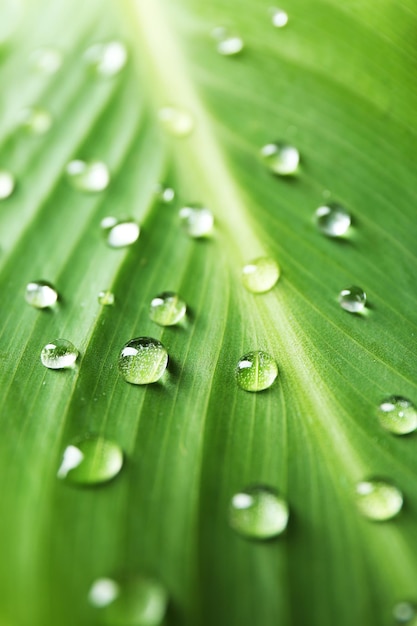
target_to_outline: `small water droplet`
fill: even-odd
[[[382,521],[389,520],[399,514],[403,504],[403,497],[401,492],[395,486],[380,480],[370,480],[358,483],[356,487],[356,501],[358,509],[362,515],[371,520],[378,521]]]
[[[159,200],[164,203],[166,204],[170,204],[175,198],[175,192],[173,188],[161,184],[157,184],[155,188],[155,193]]]
[[[75,363],[79,355],[78,351],[70,341],[63,339],[57,339],[47,344],[42,350],[41,355],[41,361],[44,366],[51,369],[59,369],[72,367]]]
[[[240,358],[235,372],[237,381],[240,387],[246,391],[255,392],[261,391],[270,387],[278,376],[278,367],[276,362],[271,355],[262,351],[253,351],[246,354]]]
[[[102,437],[90,437],[67,446],[64,452],[62,461],[57,474],[58,478],[75,484],[86,485],[91,485],[98,484],[109,481],[119,473],[123,464],[123,453],[119,445]]]
[[[235,34],[230,32],[227,28],[223,27],[215,27],[212,32],[212,37],[217,40],[216,48],[218,53],[224,56],[233,56],[238,54],[242,51],[244,47],[244,43],[241,37]]]
[[[417,428],[417,409],[411,401],[403,397],[393,395],[384,400],[379,407],[379,420],[382,426],[387,430],[398,435],[402,435],[414,432]]]
[[[278,142],[268,144],[262,147],[261,151],[261,155],[268,168],[275,174],[282,176],[290,176],[296,174],[298,170],[300,159],[300,155],[298,149],[293,146]]]
[[[242,280],[243,284],[247,290],[253,293],[265,293],[272,289],[278,281],[280,274],[280,270],[278,264],[273,259],[266,257],[261,257],[244,266],[242,272]]]
[[[50,113],[44,109],[33,107],[35,108],[29,108],[22,111],[20,116],[21,126],[33,135],[42,135],[46,133],[50,130],[53,121]]]
[[[77,190],[85,192],[98,192],[106,189],[110,181],[110,176],[108,168],[105,163],[98,161],[87,162],[80,160],[74,160],[67,164],[66,171],[72,186]]]
[[[167,594],[165,589],[157,582],[151,579],[143,577],[134,577],[118,581],[108,578],[102,578],[95,581],[92,586],[88,595],[90,604],[100,610],[100,623],[110,626],[159,626],[163,623],[167,606]]]
[[[212,231],[214,224],[214,217],[212,213],[208,208],[191,204],[180,209],[179,215],[181,223],[188,236],[195,238],[201,238],[209,235]]]
[[[114,293],[108,290],[104,290],[99,293],[98,297],[98,301],[100,305],[106,306],[110,306],[114,304],[115,300]]]
[[[152,299],[150,307],[150,319],[154,322],[162,326],[169,326],[174,325],[183,319],[186,313],[186,304],[175,292],[164,292]]]
[[[153,383],[159,380],[165,372],[168,362],[168,354],[162,343],[155,339],[147,337],[140,337],[131,340],[125,344],[119,356],[118,364],[120,372],[125,380],[130,383],[140,385]]]
[[[393,611],[393,616],[397,623],[402,624],[406,624],[409,626],[417,626],[417,614],[416,605],[409,602],[400,602],[394,606]]]
[[[33,307],[40,309],[51,307],[58,301],[58,294],[54,287],[48,282],[39,280],[35,281],[29,282],[26,287],[25,299]]]
[[[0,200],[8,198],[13,193],[15,186],[15,180],[13,175],[9,172],[5,170],[0,170]]]
[[[88,66],[94,70],[99,75],[107,77],[111,77],[117,75],[125,66],[127,62],[128,56],[127,48],[123,42],[115,40],[105,43],[101,43],[95,44],[89,47],[84,54],[84,58]]]
[[[284,10],[277,8],[273,8],[270,10],[271,14],[271,18],[273,26],[277,28],[281,28],[287,25],[288,21],[288,15]]]
[[[105,234],[107,243],[111,248],[120,248],[127,247],[136,242],[140,234],[140,228],[137,222],[129,218],[119,220],[111,216],[103,218],[100,225]]]
[[[232,528],[239,534],[247,538],[260,540],[271,539],[283,533],[287,526],[289,515],[289,511],[287,502],[279,496],[275,490],[267,487],[259,486],[255,486],[246,489],[234,495],[231,501],[229,512],[229,521]]]
[[[40,73],[51,75],[56,73],[60,68],[63,61],[63,57],[61,51],[53,47],[42,47],[32,52],[30,56],[30,61],[33,68]]]
[[[356,286],[353,286],[348,288],[341,291],[339,295],[339,303],[342,308],[347,311],[351,313],[359,313],[364,311],[366,303],[366,294],[361,288]]]
[[[181,138],[190,135],[194,128],[194,120],[190,113],[178,107],[167,106],[160,109],[158,115],[160,122],[166,131],[173,136]]]
[[[315,214],[317,227],[320,232],[329,237],[343,237],[348,231],[351,225],[351,215],[341,206],[335,203],[328,203],[330,204],[321,206],[317,209]]]

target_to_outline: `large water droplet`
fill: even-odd
[[[125,344],[119,356],[118,362],[120,371],[124,379],[130,383],[140,385],[157,382],[165,372],[168,362],[168,354],[162,343],[155,339],[147,337],[140,337],[131,340]]]
[[[216,27],[212,32],[213,38],[217,40],[216,46],[218,53],[224,56],[233,56],[238,54],[242,51],[244,47],[244,43],[240,36],[230,32],[229,30],[223,27]]]
[[[351,225],[351,216],[342,206],[332,203],[327,205],[321,206],[315,212],[317,227],[321,233],[329,237],[343,237],[348,231]]]
[[[65,449],[60,467],[57,474],[59,478],[75,484],[86,485],[91,485],[98,484],[109,481],[119,473],[123,464],[123,454],[119,445],[102,437],[90,437],[72,444]]]
[[[75,363],[79,355],[79,351],[75,347],[70,341],[63,339],[56,339],[45,346],[41,352],[41,361],[44,366],[51,369],[60,369],[72,367]]]
[[[27,284],[25,296],[26,301],[32,306],[36,308],[41,309],[53,306],[57,302],[58,294],[54,287],[49,282],[40,280],[38,281],[33,281]]]
[[[417,429],[417,409],[411,401],[403,397],[393,395],[384,400],[379,407],[379,420],[382,426],[387,430],[395,434],[402,435],[410,433]]]
[[[42,135],[46,133],[50,130],[53,121],[50,113],[43,108],[29,108],[22,111],[20,116],[21,126],[33,135]]]
[[[170,204],[174,200],[175,196],[175,190],[168,186],[162,184],[158,184],[155,188],[155,193],[158,199],[162,202],[166,204]]]
[[[403,497],[401,492],[395,486],[380,480],[371,480],[358,483],[356,487],[356,501],[359,511],[366,517],[371,520],[378,521],[383,521],[388,520],[396,516],[401,510],[403,503]]]
[[[137,222],[129,218],[119,220],[110,216],[104,218],[101,222],[101,227],[105,234],[107,243],[110,247],[117,248],[121,248],[129,246],[136,242],[140,234],[140,228]]]
[[[194,128],[194,119],[190,113],[178,107],[167,106],[160,109],[158,115],[160,122],[166,131],[173,136],[181,138],[190,135]]]
[[[271,20],[273,25],[277,28],[281,28],[285,26],[288,22],[288,15],[284,10],[277,8],[273,8],[270,10],[271,14]]]
[[[268,144],[262,147],[261,151],[261,155],[268,168],[275,174],[282,176],[290,176],[297,173],[300,160],[299,150],[293,146],[278,142]]]
[[[42,47],[32,52],[30,56],[30,61],[33,68],[40,73],[51,75],[57,72],[60,68],[63,61],[63,57],[61,51],[56,48],[50,47]]]
[[[214,223],[214,217],[212,213],[208,208],[197,205],[191,205],[191,204],[180,209],[179,214],[181,223],[185,231],[190,237],[199,238],[209,235],[212,231]]]
[[[261,486],[255,486],[244,490],[234,495],[231,501],[229,513],[229,519],[231,527],[238,533],[243,536],[248,538],[262,540],[274,538],[282,533],[286,528],[288,523],[289,513],[288,505],[286,501],[280,497],[276,491],[270,488]]]
[[[126,64],[128,57],[127,49],[124,43],[120,41],[111,41],[106,43],[101,43],[95,44],[88,48],[84,54],[84,58],[87,64],[98,74],[102,76],[109,77],[115,76],[123,69]]]
[[[108,168],[105,163],[98,161],[87,162],[80,160],[73,160],[66,166],[66,172],[73,187],[80,191],[89,192],[99,192],[107,188],[110,181],[110,176]]]
[[[150,317],[152,321],[162,326],[171,326],[176,324],[184,318],[186,311],[186,304],[175,292],[164,292],[152,299],[150,307]]]
[[[15,186],[15,180],[13,175],[9,172],[5,170],[0,170],[0,200],[8,198],[13,193]]]
[[[108,290],[104,290],[99,293],[98,297],[98,301],[100,305],[106,306],[110,306],[114,304],[115,300],[114,293]]]
[[[366,302],[366,294],[361,288],[356,286],[353,286],[348,288],[341,291],[339,295],[339,303],[342,308],[347,311],[351,313],[358,313],[362,312],[365,308]]]
[[[409,626],[417,626],[417,612],[416,605],[409,602],[400,602],[394,606],[393,611],[393,616],[398,624],[405,624]]]
[[[275,380],[278,374],[278,367],[276,362],[271,355],[262,351],[252,351],[241,357],[239,361],[235,372],[237,381],[240,387],[246,391],[257,392],[269,388]]]
[[[263,293],[267,292],[273,288],[277,282],[280,275],[280,270],[277,264],[273,259],[266,257],[261,257],[244,266],[242,272],[242,281],[247,290],[253,293]]]
[[[100,611],[100,623],[110,626],[160,626],[163,622],[167,606],[167,594],[165,589],[154,580],[142,577],[135,577],[129,579],[117,581],[109,578],[102,578],[95,581],[92,586],[89,593],[89,602]]]

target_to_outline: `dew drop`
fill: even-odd
[[[165,588],[157,582],[151,579],[137,576],[129,579],[117,581],[109,578],[102,578],[95,581],[90,590],[88,596],[90,604],[100,610],[100,623],[109,626],[159,626],[163,623],[167,606],[167,594]]]
[[[403,497],[401,492],[394,486],[380,480],[361,481],[356,487],[356,501],[358,509],[362,515],[371,520],[378,521],[382,521],[389,520],[399,514],[403,504]]]
[[[240,387],[246,391],[255,392],[261,391],[270,387],[278,376],[278,366],[272,356],[265,352],[261,351],[253,351],[246,354],[240,358],[236,368],[236,380]]]
[[[244,43],[242,39],[238,35],[230,33],[227,28],[221,27],[216,27],[212,32],[212,37],[217,40],[216,48],[218,53],[224,56],[231,56],[238,55],[242,51],[244,47]]]
[[[278,281],[280,274],[280,270],[278,264],[273,259],[266,257],[261,257],[244,266],[242,272],[242,280],[243,284],[247,290],[253,293],[265,293],[272,289]]]
[[[15,180],[13,175],[9,172],[5,170],[0,170],[0,200],[8,198],[13,193],[15,186]]]
[[[35,281],[29,282],[26,287],[25,299],[33,307],[40,309],[51,307],[58,301],[58,294],[54,287],[48,282],[39,280]]]
[[[175,192],[173,188],[160,184],[158,184],[155,188],[155,194],[160,201],[166,204],[170,204],[175,198]]]
[[[339,295],[339,303],[342,308],[347,311],[351,313],[360,313],[364,311],[366,303],[366,294],[361,288],[356,286],[353,286],[348,288],[341,291]]]
[[[288,15],[284,10],[277,8],[272,8],[271,11],[271,18],[273,26],[277,28],[281,28],[287,25],[288,21]]]
[[[321,206],[317,209],[315,214],[317,227],[320,232],[329,237],[343,237],[348,231],[351,225],[351,215],[340,205],[331,202],[330,204]]]
[[[60,68],[63,61],[63,57],[61,51],[53,47],[42,47],[32,52],[30,56],[30,63],[33,68],[40,73],[50,75],[55,74]]]
[[[187,234],[188,235],[193,238],[201,238],[207,236],[212,232],[214,224],[214,217],[212,213],[208,208],[197,205],[191,205],[191,204],[180,209],[179,215],[182,226]]]
[[[63,339],[57,339],[47,344],[42,350],[41,355],[41,361],[44,366],[51,369],[60,369],[72,367],[75,363],[79,355],[79,351],[75,347],[70,341]]]
[[[150,307],[150,319],[154,322],[162,326],[171,326],[177,324],[183,319],[186,313],[186,304],[175,292],[164,292],[152,299]]]
[[[101,222],[101,227],[104,231],[107,243],[111,248],[120,248],[127,247],[136,242],[140,234],[140,228],[137,222],[129,218],[119,220],[110,216],[104,218]]]
[[[260,540],[271,539],[283,533],[287,526],[289,515],[289,511],[287,502],[279,496],[275,490],[267,487],[259,486],[255,486],[246,489],[234,495],[231,501],[229,512],[229,521],[232,528],[239,534],[247,538]]]
[[[293,146],[277,142],[268,144],[262,147],[261,151],[261,155],[268,168],[275,174],[282,176],[290,176],[297,173],[300,160],[300,155],[298,149]]]
[[[109,481],[119,473],[123,464],[123,453],[119,445],[102,437],[90,437],[72,444],[67,447],[64,452],[62,461],[57,474],[58,478],[62,479],[68,482],[81,485],[91,485],[103,483]]]
[[[87,65],[95,71],[99,76],[110,77],[117,75],[126,65],[128,58],[127,48],[123,42],[114,40],[106,43],[101,43],[95,44],[88,48],[84,54],[84,58]]]
[[[114,293],[108,290],[104,290],[99,293],[98,297],[98,301],[100,305],[106,306],[110,306],[114,304],[115,300]]]
[[[414,432],[417,428],[417,409],[411,401],[403,397],[393,395],[384,400],[379,407],[379,420],[381,425],[387,430],[398,435],[402,435]]]
[[[77,190],[85,192],[99,192],[107,188],[110,181],[110,176],[108,168],[106,164],[100,161],[95,161],[87,162],[80,160],[74,160],[67,164],[66,171],[72,186]]]
[[[417,613],[416,606],[409,602],[400,602],[394,606],[393,611],[393,616],[397,623],[402,624],[406,624],[409,626],[417,626]]]
[[[120,373],[127,382],[139,385],[153,383],[159,380],[165,372],[168,362],[168,354],[162,343],[155,339],[147,337],[138,337],[127,342],[121,351],[118,362]]]
[[[29,108],[23,110],[21,114],[21,126],[33,135],[43,135],[49,131],[53,122],[51,114],[43,108]]]
[[[167,106],[160,109],[158,115],[160,121],[164,129],[172,136],[180,138],[189,136],[194,128],[194,120],[190,113],[178,107]]]

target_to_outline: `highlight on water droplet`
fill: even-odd
[[[99,192],[107,188],[110,181],[110,176],[108,168],[106,164],[100,161],[93,161],[87,162],[77,159],[77,160],[70,161],[66,167],[66,172],[71,183],[74,188],[80,191],[87,192]]]
[[[101,227],[105,235],[107,244],[113,248],[120,248],[127,247],[136,242],[140,234],[140,228],[138,223],[134,220],[130,218],[120,219],[111,216],[107,216],[101,222]]]
[[[233,56],[237,55],[242,51],[244,47],[244,43],[241,37],[224,27],[217,27],[212,30],[212,36],[216,41],[216,48],[218,53],[224,56]]]
[[[123,463],[123,453],[119,445],[100,436],[91,436],[78,441],[66,447],[63,456],[62,461],[58,470],[57,477],[71,483],[81,485],[93,485],[107,482],[116,476],[121,470]]]
[[[360,313],[364,311],[366,304],[367,297],[365,292],[359,287],[355,286],[351,286],[350,288],[344,289],[340,292],[338,300],[341,307],[345,310],[351,313]]]
[[[118,362],[120,373],[127,382],[138,385],[153,383],[158,381],[162,376],[167,368],[168,360],[168,355],[167,351],[161,342],[153,338],[147,337],[138,337],[127,342],[120,352]]]
[[[28,283],[26,287],[25,298],[28,303],[35,308],[42,309],[54,306],[58,299],[58,293],[51,283],[41,280],[37,280]]]
[[[334,203],[329,203],[318,208],[315,213],[316,222],[318,230],[323,234],[329,237],[342,237],[348,233],[352,220],[351,216],[345,208],[338,204]]]
[[[104,306],[110,306],[114,305],[115,299],[114,293],[109,290],[104,290],[98,293],[98,303]]]
[[[270,10],[272,24],[277,28],[281,28],[287,25],[288,21],[288,14],[282,9],[274,7],[273,6]]]
[[[126,65],[128,58],[128,52],[124,43],[118,40],[114,40],[104,43],[98,43],[89,47],[84,54],[84,59],[87,65],[99,75],[107,77],[111,77],[117,75]]]
[[[41,361],[44,366],[51,369],[60,369],[73,367],[79,355],[79,352],[71,342],[65,339],[57,339],[45,345],[41,352]]]
[[[403,497],[401,491],[393,485],[384,481],[377,479],[359,482],[356,487],[356,502],[358,509],[362,515],[371,520],[378,521],[385,521],[394,518],[401,511],[403,504]]]
[[[300,155],[298,150],[296,147],[280,142],[276,142],[267,144],[261,148],[261,155],[266,166],[275,174],[282,176],[290,176],[296,174],[298,170],[300,159]]]
[[[212,212],[206,207],[196,204],[189,204],[189,205],[182,207],[179,212],[180,221],[183,228],[187,235],[193,238],[200,238],[208,236],[212,232],[214,224],[214,217]]]
[[[242,280],[243,284],[247,290],[253,293],[264,293],[270,291],[276,284],[280,276],[280,270],[278,265],[273,258],[266,257],[260,257],[243,267],[242,274]]]
[[[20,115],[20,119],[21,127],[23,128],[33,135],[42,135],[47,133],[50,129],[53,122],[52,115],[47,110],[36,107],[28,108],[23,110]]]
[[[109,578],[101,578],[96,580],[90,589],[88,596],[90,604],[100,611],[100,623],[110,626],[162,626],[166,612],[168,599],[166,590],[163,586],[153,579],[141,576],[134,576],[116,580]]]
[[[15,180],[13,175],[8,171],[4,170],[0,170],[0,200],[5,199],[11,196],[15,188]]]
[[[231,527],[240,535],[249,539],[262,540],[271,539],[280,535],[284,532],[287,527],[289,516],[289,508],[287,503],[284,499],[280,497],[276,490],[265,486],[253,486],[235,494],[232,498],[229,510],[229,522]]]
[[[167,133],[175,137],[182,138],[190,135],[194,128],[194,120],[191,114],[187,111],[181,108],[172,106],[165,106],[159,110],[158,115],[161,124]]]
[[[174,292],[163,292],[152,299],[150,307],[150,319],[154,322],[162,326],[170,326],[178,324],[185,316],[186,312],[186,303]]]
[[[278,375],[278,367],[276,362],[273,357],[264,351],[259,350],[247,353],[240,358],[237,365],[235,373],[237,382],[242,389],[252,392],[256,392],[264,390],[270,387],[274,382]]]
[[[45,46],[31,52],[30,63],[34,70],[38,71],[40,73],[50,75],[55,74],[61,67],[63,60],[62,52],[58,48]]]
[[[417,410],[414,404],[409,400],[401,396],[392,395],[384,400],[379,406],[379,410],[378,415],[380,424],[387,430],[398,435],[404,435],[414,432],[417,428]]]
[[[409,602],[404,601],[396,604],[393,609],[393,616],[397,623],[398,624],[405,624],[409,626],[417,626],[417,608],[416,604]]]
[[[161,184],[155,185],[155,194],[160,201],[166,204],[170,204],[175,198],[175,190],[168,186]]]

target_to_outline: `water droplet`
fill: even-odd
[[[159,200],[164,203],[167,204],[172,203],[175,197],[175,192],[173,188],[165,186],[161,184],[157,184],[155,188],[155,193]]]
[[[271,11],[271,17],[273,26],[280,28],[284,27],[288,22],[288,15],[284,10],[277,8],[272,8]]]
[[[66,171],[68,176],[73,187],[80,191],[89,192],[98,192],[106,189],[110,181],[110,176],[108,168],[105,163],[98,161],[87,162],[80,160],[74,160],[67,164]]]
[[[29,108],[23,110],[20,117],[21,121],[21,126],[34,135],[43,135],[49,131],[53,122],[51,114],[46,110],[39,108]]]
[[[98,301],[100,305],[106,306],[110,306],[114,304],[115,300],[114,294],[110,291],[108,290],[104,290],[99,293],[98,297]]]
[[[32,306],[36,308],[41,309],[53,306],[57,302],[58,294],[54,287],[48,282],[38,280],[40,281],[33,281],[28,283],[26,287],[25,300]]]
[[[87,485],[99,484],[108,481],[117,475],[121,470],[123,463],[123,453],[119,445],[102,437],[90,437],[72,444],[65,449],[60,467],[57,474],[58,478],[63,479],[74,484]]]
[[[376,521],[383,521],[391,519],[399,513],[403,504],[403,497],[401,492],[394,486],[380,480],[371,480],[358,483],[356,490],[356,502],[359,510],[366,518]]]
[[[62,65],[63,59],[61,51],[52,47],[42,47],[32,52],[30,58],[31,66],[37,71],[41,73],[51,75],[57,72]]]
[[[299,150],[293,146],[278,142],[268,144],[262,147],[261,154],[265,163],[272,172],[281,176],[290,176],[297,173],[300,160]]]
[[[315,214],[317,227],[320,232],[329,237],[343,237],[348,231],[351,225],[351,215],[341,206],[331,202],[330,204],[321,206],[317,209]]]
[[[352,287],[342,290],[339,295],[339,303],[342,308],[347,311],[351,313],[358,313],[362,312],[365,308],[366,302],[366,294],[361,288],[356,286],[352,286]]]
[[[379,407],[379,420],[382,426],[387,430],[395,434],[402,435],[410,433],[417,429],[417,409],[411,401],[401,396],[390,396],[381,403]]]
[[[252,351],[241,357],[237,365],[236,372],[236,378],[238,383],[241,388],[247,391],[254,392],[260,391],[269,388],[275,380],[278,374],[278,367],[276,362],[271,355],[262,351]]]
[[[79,355],[78,351],[70,341],[63,339],[57,339],[47,344],[42,350],[41,355],[41,361],[44,366],[51,369],[59,369],[72,367],[75,363]]]
[[[417,613],[416,606],[409,602],[400,602],[394,606],[393,611],[393,616],[396,621],[400,624],[406,624],[409,626],[417,626]]]
[[[190,237],[197,238],[205,237],[211,233],[214,223],[214,217],[212,213],[208,208],[197,205],[189,205],[180,209],[179,214],[181,223],[185,231]]]
[[[242,272],[242,280],[243,284],[247,290],[253,293],[263,293],[267,292],[273,288],[277,282],[280,275],[280,270],[277,264],[273,259],[266,257],[261,257],[244,266]]]
[[[160,626],[164,619],[167,606],[167,592],[159,583],[151,579],[143,577],[135,577],[129,579],[117,581],[109,578],[102,578],[95,581],[92,586],[89,593],[89,602],[100,611],[100,622],[108,626]]]
[[[281,534],[287,527],[289,515],[289,511],[287,502],[279,496],[275,490],[267,487],[255,486],[234,495],[231,501],[229,513],[229,521],[231,526],[236,532],[245,537],[252,539],[264,540],[273,538]]]
[[[173,136],[181,138],[190,135],[194,128],[194,120],[190,113],[178,107],[170,107],[166,106],[159,110],[158,116],[162,125],[167,132]]]
[[[5,170],[0,170],[0,200],[8,198],[13,193],[15,186],[15,180],[13,175],[9,172]]]
[[[99,75],[107,77],[111,77],[116,75],[125,67],[128,57],[127,47],[120,41],[111,41],[106,43],[101,43],[95,44],[88,48],[84,54],[84,58],[87,64]]]
[[[137,222],[132,219],[128,218],[120,220],[110,216],[104,218],[101,222],[101,227],[105,233],[107,243],[110,247],[117,248],[127,247],[136,242],[140,234],[140,228]]]
[[[244,43],[242,39],[237,35],[232,33],[227,29],[223,27],[216,27],[212,32],[212,37],[218,41],[216,46],[218,53],[224,56],[233,56],[238,54],[242,51],[244,47]]]
[[[162,326],[168,326],[175,325],[184,318],[186,311],[186,304],[175,292],[164,292],[152,299],[150,309],[150,317],[152,321]]]
[[[131,340],[125,344],[119,356],[118,365],[123,378],[130,383],[139,385],[153,383],[159,380],[165,372],[168,362],[168,354],[162,343],[155,339],[147,337],[140,337]]]

